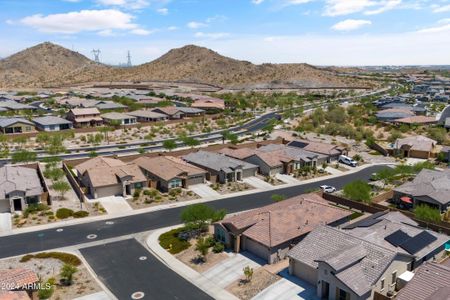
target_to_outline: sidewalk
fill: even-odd
[[[168,227],[156,230],[149,235],[146,240],[147,247],[152,254],[168,267],[215,299],[220,300],[239,300],[236,297],[227,291],[215,284],[208,278],[190,268],[176,258],[160,246],[158,240],[159,236],[163,233],[180,226],[176,226]]]
[[[74,219],[56,222],[54,223],[30,227],[14,229],[8,232],[4,232],[0,233],[0,237],[3,236],[22,233],[39,231],[47,229],[57,228],[84,223],[92,222],[111,219],[122,217],[169,209],[178,207],[182,207],[194,204],[203,203],[235,197],[250,194],[263,192],[261,190],[255,189],[212,197],[212,196],[194,200],[160,205],[142,209],[119,213],[78,219]],[[325,176],[307,180],[301,181],[296,180],[296,182],[275,186],[272,187],[275,194],[277,190],[295,186],[299,186],[307,184],[349,175],[370,167],[376,166],[389,165],[394,165],[391,163],[384,163],[382,164],[366,164],[362,166],[354,168],[342,174]]]

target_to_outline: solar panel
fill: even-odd
[[[426,231],[422,231],[422,232],[400,245],[400,247],[407,251],[408,253],[413,254],[414,254],[421,250],[437,239],[437,238]]]
[[[366,218],[348,225],[342,229],[353,229],[359,227],[369,227],[383,220],[381,219],[377,219],[381,216],[387,213],[387,211],[382,211],[384,212],[379,212],[372,215]]]
[[[393,233],[385,237],[384,239],[394,246],[397,247],[412,238],[406,233],[401,230],[398,230]]]
[[[299,148],[303,148],[307,146],[308,144],[308,143],[297,141],[293,141],[289,143],[288,142],[288,146],[296,147]]]

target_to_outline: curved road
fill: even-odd
[[[88,235],[93,234],[97,235],[96,241],[134,234],[169,226],[175,225],[180,223],[180,214],[183,209],[182,207],[169,209],[110,219],[114,223],[110,225],[103,220],[85,223],[63,227],[64,231],[58,232],[54,229],[49,229],[0,237],[0,258],[3,258],[52,249],[83,244],[94,241],[87,238]],[[290,197],[304,193],[316,188],[321,185],[325,184],[334,186],[340,189],[346,184],[358,179],[368,180],[372,174],[386,166],[372,166],[358,172],[330,179],[326,179],[318,182],[295,186],[291,186],[273,191],[266,191],[223,199],[209,202],[208,205],[217,209],[226,209],[227,213],[232,213],[251,209],[263,206],[272,203],[271,195],[275,193]]]

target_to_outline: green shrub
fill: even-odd
[[[216,242],[213,247],[213,252],[215,253],[219,253],[223,252],[225,248],[224,244],[220,242]]]
[[[82,265],[81,264],[81,260],[76,256],[72,254],[61,252],[42,252],[34,255],[30,254],[23,256],[20,260],[20,262],[27,262],[32,259],[34,258],[39,259],[46,259],[51,258],[59,260],[64,263],[66,264],[70,264],[76,266]]]
[[[179,234],[184,231],[184,228],[178,228],[167,232],[163,234],[159,237],[159,242],[161,246],[162,247],[167,250],[172,254],[176,254],[190,247],[191,246],[190,242],[183,240],[178,237]]]
[[[89,214],[89,212],[85,211],[76,211],[78,212],[74,212],[73,215],[74,218],[83,218],[88,216]]]
[[[437,222],[441,221],[441,215],[439,210],[425,204],[421,204],[423,205],[419,205],[414,209],[414,213],[416,217],[417,218],[424,221],[429,222]]]
[[[59,208],[56,213],[56,217],[59,219],[65,219],[73,216],[73,210],[66,208]]]
[[[27,218],[29,214],[34,214],[41,211],[45,211],[51,209],[47,205],[40,203],[36,204],[30,204],[23,212],[23,217],[26,218]]]
[[[52,282],[50,280],[48,281],[42,285],[38,291],[38,298],[41,299],[50,299],[52,296],[54,292],[54,282],[52,285]]]
[[[141,194],[142,190],[140,189],[136,189],[133,194],[133,198],[139,198]]]

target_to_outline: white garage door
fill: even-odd
[[[0,200],[0,213],[9,212],[10,212],[10,205],[9,200]]]

